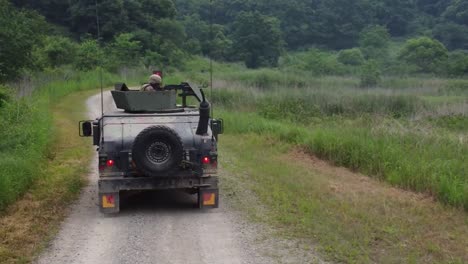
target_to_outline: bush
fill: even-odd
[[[45,44],[42,52],[45,54],[46,59],[49,66],[56,67],[63,65],[70,64],[75,60],[77,44],[73,42],[68,38],[64,37],[49,36],[45,39],[44,44]]]
[[[412,39],[408,40],[401,51],[400,50],[399,59],[408,64],[417,66],[420,72],[427,73],[436,73],[441,71],[441,67],[444,65],[447,60],[448,56],[448,52],[444,45],[440,42],[436,40],[426,37],[422,37],[420,38]]]
[[[381,72],[377,63],[376,62],[372,60],[365,63],[362,68],[361,73],[360,80],[361,78],[360,85],[362,87],[374,87],[378,85],[381,81]]]
[[[390,40],[390,35],[387,28],[383,26],[380,26],[370,26],[366,28],[361,32],[360,37],[359,43],[362,51],[367,59],[385,59],[388,55],[388,48]]]
[[[303,70],[311,71],[315,75],[340,75],[345,74],[346,70],[343,64],[338,61],[336,55],[328,52],[322,51],[318,49],[310,49],[304,56],[304,61]]]
[[[11,98],[11,92],[8,87],[7,87],[0,85],[0,108],[6,104]]]
[[[468,52],[464,51],[456,51],[450,53],[449,58],[447,65],[447,68],[446,68],[448,75],[455,76],[463,76],[468,74]]]
[[[96,40],[87,40],[82,42],[78,48],[77,52],[77,56],[74,65],[76,69],[83,70],[90,70],[95,68],[101,64],[103,56],[103,52]]]
[[[363,64],[365,60],[363,54],[360,49],[356,48],[352,48],[354,49],[349,49],[340,51],[338,54],[337,60],[341,63],[347,65],[352,65],[354,66]]]

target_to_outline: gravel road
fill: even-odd
[[[221,202],[221,208],[212,210],[202,211],[194,208],[196,197],[183,193],[172,192],[146,193],[136,193],[122,197],[121,214],[109,216],[99,213],[97,203],[97,165],[94,157],[88,186],[84,189],[80,198],[72,208],[72,212],[63,224],[59,233],[42,255],[37,258],[36,263],[97,263],[101,264],[108,263],[316,263],[321,262],[312,254],[297,249],[297,245],[289,241],[281,241],[265,234],[260,227],[248,223],[228,206],[225,200]],[[91,120],[100,116],[100,95],[90,97],[87,103]],[[105,112],[115,108],[109,92],[105,94]]]

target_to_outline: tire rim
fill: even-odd
[[[166,162],[170,159],[172,151],[171,147],[166,142],[156,141],[149,146],[146,151],[146,156],[149,161],[155,164],[160,164]]]

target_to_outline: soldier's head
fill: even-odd
[[[154,74],[152,75],[151,75],[149,79],[149,83],[152,87],[156,89],[160,89],[161,88],[162,80],[162,78],[158,75]]]

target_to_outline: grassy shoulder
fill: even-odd
[[[267,119],[253,113],[220,112],[228,125],[227,130],[235,134],[254,133],[261,135],[273,137],[277,140],[303,147],[308,152],[335,163],[388,182],[396,186],[431,195],[441,201],[459,208],[468,208],[468,179],[466,173],[468,169],[466,161],[468,152],[467,145],[448,133],[432,135],[412,132],[411,129],[398,129],[401,125],[398,121],[390,119],[359,119],[337,118],[319,122],[310,126],[300,125],[290,122]]]
[[[292,145],[264,135],[251,134],[233,135],[223,135],[220,144],[223,167],[225,171],[222,181],[223,192],[242,210],[246,210],[253,219],[272,225],[283,236],[290,236],[308,241],[312,247],[317,247],[322,254],[331,260],[349,263],[466,263],[468,259],[466,254],[468,231],[468,217],[463,211],[447,208],[424,195],[403,191],[364,176],[345,169],[333,167],[322,161],[312,158]]]
[[[40,175],[27,194],[0,214],[0,263],[28,263],[41,250],[57,231],[60,223],[67,214],[69,205],[76,200],[85,181],[84,176],[88,170],[92,150],[89,146],[88,140],[77,137],[77,121],[86,118],[87,109],[84,100],[97,91],[78,92],[63,98],[52,107],[54,140],[48,152],[48,160],[35,171]]]

